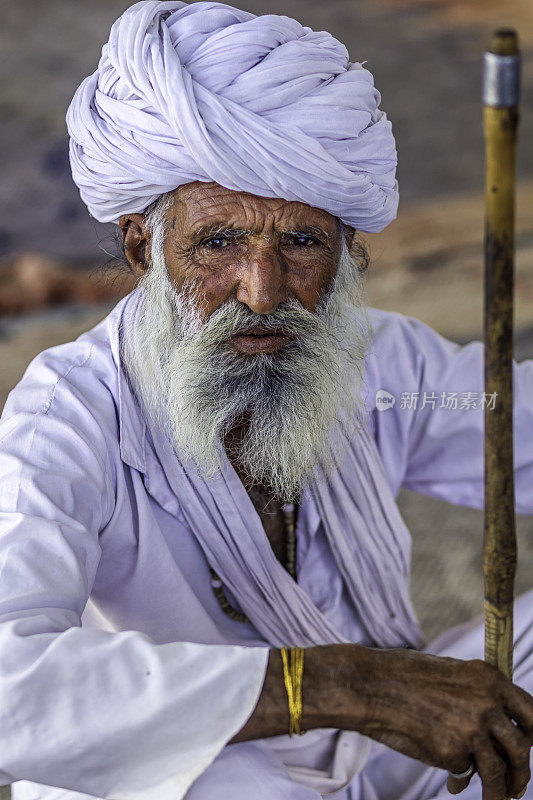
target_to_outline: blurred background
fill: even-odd
[[[368,287],[368,303],[418,317],[448,337],[462,343],[481,337],[482,299],[483,180],[484,154],[480,93],[482,54],[495,27],[512,26],[519,31],[523,56],[523,83],[518,166],[516,318],[516,357],[533,359],[533,5],[530,0],[325,0],[238,0],[234,4],[253,12],[287,14],[316,29],[326,29],[346,43],[352,61],[365,61],[382,96],[381,106],[393,123],[399,157],[400,208],[398,218],[380,235],[364,235],[372,256]],[[70,177],[64,114],[78,84],[95,69],[112,21],[130,4],[122,0],[47,0],[35,25],[35,0],[1,0],[0,55],[3,70],[0,92],[0,407],[33,356],[45,348],[72,339],[98,322],[132,286],[131,279],[116,267],[115,226],[96,223],[89,216]],[[402,491],[399,504],[414,537],[413,596],[428,637],[481,611],[481,512],[455,507]],[[520,518],[519,590],[532,587],[533,520]]]

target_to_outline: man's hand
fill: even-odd
[[[467,661],[435,656],[404,649],[382,650],[349,644],[306,648],[305,653],[302,730],[317,728],[337,728],[357,731],[423,763],[457,773],[466,772],[472,761],[482,780],[484,800],[503,800],[507,797],[520,797],[530,780],[529,752],[533,739],[533,698],[506,678],[496,669],[479,660]],[[252,716],[232,741],[236,742],[288,733],[289,720],[280,653],[272,649],[262,694]],[[465,789],[471,779],[457,780],[449,776],[447,786],[453,794]]]
[[[533,741],[533,698],[506,678],[500,671],[480,660],[463,661],[404,650],[369,650],[371,673],[363,688],[357,669],[355,684],[349,661],[349,652],[345,649],[343,657],[351,707],[360,706],[363,690],[365,695],[365,714],[361,721],[359,708],[354,720],[356,730],[408,756],[455,773],[464,772],[473,763],[482,780],[484,800],[503,800],[507,797],[518,797],[524,792],[530,778],[529,751]],[[459,780],[449,776],[447,786],[452,793],[458,793],[468,786],[470,778]]]

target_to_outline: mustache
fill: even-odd
[[[235,298],[228,299],[211,314],[205,322],[199,323],[199,310],[193,295],[182,291],[176,299],[178,310],[178,319],[191,318],[195,316],[196,324],[186,326],[186,330],[181,330],[181,338],[184,343],[192,339],[196,342],[207,339],[212,346],[223,345],[233,336],[260,332],[262,334],[283,334],[295,339],[299,339],[327,332],[328,328],[320,317],[320,313],[308,311],[297,299],[291,298],[281,304],[271,314],[260,314],[255,312],[246,305]]]

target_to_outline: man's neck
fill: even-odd
[[[242,420],[229,431],[224,440],[224,444],[229,460],[245,488],[259,516],[273,551],[279,561],[285,565],[286,561],[286,538],[283,509],[283,504],[275,496],[270,488],[253,481],[247,474],[239,462],[238,455],[239,446],[246,429],[246,420]]]
[[[275,503],[281,507],[283,506],[283,501],[276,497],[274,492],[270,486],[261,483],[253,479],[246,471],[239,459],[240,446],[248,424],[247,420],[241,419],[238,423],[234,425],[226,435],[224,439],[224,445],[228,459],[232,465],[255,505],[260,504]]]

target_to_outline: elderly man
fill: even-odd
[[[0,783],[13,783],[14,800],[73,800],[92,797],[139,800],[318,800],[430,800],[451,791],[492,800],[520,796],[527,787],[533,724],[533,629],[529,594],[517,602],[516,685],[481,661],[482,635],[478,622],[450,632],[425,651],[409,597],[409,536],[394,502],[400,485],[469,506],[482,506],[482,411],[440,398],[482,391],[482,347],[478,342],[459,348],[414,319],[363,307],[362,292],[367,256],[357,231],[379,231],[396,216],[395,143],[371,76],[334,38],[279,15],[256,16],[216,2],[148,2],[136,3],[114,24],[97,71],[78,89],[68,114],[73,175],[93,216],[121,225],[125,254],[140,283],[101,323],[74,342],[40,353],[9,397],[0,423]],[[518,512],[533,513],[533,363],[515,365]],[[418,409],[377,402],[405,391],[421,394]]]

